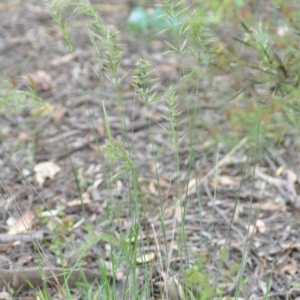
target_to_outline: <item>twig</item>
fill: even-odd
[[[28,242],[32,242],[35,240],[42,240],[43,236],[44,238],[44,233],[40,231],[38,231],[36,232],[27,233],[21,234],[13,234],[15,235],[10,234],[6,234],[4,233],[0,234],[0,241],[4,243],[15,242],[15,241]]]

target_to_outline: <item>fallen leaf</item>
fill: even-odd
[[[240,205],[238,201],[236,208],[234,212],[234,218],[232,218],[236,221],[238,221],[240,218]]]
[[[11,226],[7,233],[10,234],[18,234],[23,232],[27,232],[32,226],[36,216],[33,210],[28,210]]]
[[[256,225],[258,232],[263,233],[267,232],[266,231],[266,225],[264,221],[260,219],[257,219],[256,224]]]
[[[52,88],[52,80],[51,76],[46,73],[46,72],[42,70],[39,70],[34,73],[30,73],[23,75],[19,78],[15,79],[12,79],[12,82],[16,84],[18,89],[22,88],[23,87],[29,87],[33,88],[37,91],[39,92],[44,91],[50,91]]]
[[[169,188],[170,186],[170,179],[167,177],[170,177],[166,174],[163,174],[162,178],[159,179],[159,186],[162,188]]]
[[[173,275],[172,277],[167,274],[168,273],[162,272],[161,275],[166,285],[167,292],[169,297],[169,299],[176,299],[183,300],[185,299],[184,294],[183,288],[181,284],[178,279],[176,279]]]
[[[47,179],[53,179],[58,172],[60,172],[61,168],[56,164],[52,162],[44,162],[37,164],[34,168],[35,173],[35,177],[39,187],[42,187]]]
[[[258,286],[259,286],[261,291],[262,291],[264,295],[266,295],[268,290],[268,283],[264,281],[260,280],[258,280]]]
[[[98,118],[100,119],[97,119],[96,124],[96,129],[98,133],[100,136],[104,136],[105,134],[105,123],[103,119],[102,118]]]
[[[150,171],[155,174],[157,172],[158,172],[157,164],[153,162],[152,162],[149,167]]]
[[[53,66],[57,66],[68,63],[70,61],[77,57],[81,52],[81,51],[77,49],[73,53],[69,53],[63,56],[56,58],[55,58],[50,61],[50,65]]]
[[[58,216],[58,215],[61,210],[48,210],[44,211],[39,214],[40,216],[41,217],[45,218],[54,217]]]
[[[87,204],[91,203],[90,196],[88,192],[86,192],[82,194],[82,199],[79,198],[68,202],[67,205],[69,207],[73,207],[78,206],[83,204]]]
[[[67,111],[67,108],[63,106],[60,106],[54,110],[52,114],[52,116],[56,122],[60,122],[60,121],[63,117]]]
[[[280,165],[282,166],[278,167],[275,173],[276,176],[280,176],[284,171],[286,168],[286,166],[284,165]]]
[[[296,243],[295,241],[288,241],[286,242],[280,243],[280,245],[284,250],[293,249],[300,250],[300,243]]]
[[[32,115],[30,116],[37,116],[35,117],[42,116],[52,116],[52,112],[54,111],[54,106],[50,103],[46,101],[44,101],[42,105],[33,109],[32,110],[30,114]]]
[[[121,270],[117,270],[115,273],[115,277],[117,280],[118,281],[119,281],[124,278],[124,274],[125,275],[123,271]]]
[[[150,192],[151,192],[151,194],[155,195],[157,193],[156,182],[153,180],[151,180],[148,187]]]
[[[286,169],[284,172],[290,181],[294,183],[297,182],[298,178],[297,174],[291,170],[290,169]]]
[[[13,298],[8,294],[10,293],[8,293],[4,291],[3,291],[1,292],[0,293],[0,300],[12,300]]]
[[[289,264],[286,265],[280,269],[280,273],[282,274],[287,273],[293,275],[298,272],[298,266],[297,262],[293,259],[291,259]]]
[[[242,247],[243,245],[243,241],[239,240],[235,241],[237,240],[230,239],[228,245],[231,247]]]
[[[219,176],[218,179],[219,184],[225,186],[230,186],[238,184],[236,183],[238,182],[231,177],[229,176]]]
[[[10,194],[12,194],[17,193],[19,190],[19,188],[15,186],[8,186],[7,184],[6,189]]]
[[[259,209],[261,211],[282,211],[282,212],[286,211],[286,207],[285,203],[281,202],[273,202],[269,201],[271,202],[261,203],[254,203],[253,206],[254,209]]]
[[[147,263],[154,260],[155,256],[155,253],[154,252],[150,252],[152,253],[145,254],[137,257],[136,260],[136,261],[138,264]]]
[[[250,238],[254,236],[257,232],[257,230],[256,226],[255,226],[251,224],[245,228],[249,229],[248,230],[248,238]]]
[[[23,131],[20,131],[18,135],[18,139],[23,140],[29,140],[29,137],[27,133]]]
[[[104,178],[103,177],[99,177],[101,178],[96,179],[93,184],[93,189],[96,189],[104,182]]]
[[[179,222],[181,222],[182,218],[182,215],[184,210],[180,204],[180,201],[177,201],[175,206],[174,209],[174,216],[173,214],[174,219],[175,219]]]

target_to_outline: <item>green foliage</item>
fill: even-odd
[[[35,89],[31,89],[27,91],[19,90],[15,89],[15,88],[12,84],[7,84],[7,87],[4,89],[0,89],[0,112],[12,113],[14,114],[18,113],[21,109],[25,107],[29,107],[40,106],[43,102],[43,101],[38,95]]]
[[[207,300],[212,298],[214,294],[213,285],[211,284],[212,278],[211,273],[205,270],[205,265],[207,262],[207,258],[203,255],[201,255],[198,261],[194,263],[192,267],[187,269],[184,273],[185,285],[187,289],[191,290],[195,299],[200,300]]]
[[[156,85],[154,84],[156,80],[153,76],[153,67],[150,61],[146,59],[140,59],[136,62],[134,70],[133,71],[134,75],[133,82],[132,84],[140,98],[144,103],[149,104],[158,100],[160,96],[155,92],[156,88]]]

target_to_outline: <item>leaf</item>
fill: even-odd
[[[3,300],[12,300],[13,299],[9,294],[9,293],[5,291],[1,291],[3,292],[0,292],[0,299]]]
[[[219,184],[225,186],[232,186],[237,184],[238,182],[238,181],[231,177],[230,176],[222,175],[223,176],[219,176],[218,179]]]
[[[155,256],[155,253],[154,252],[150,252],[152,253],[145,254],[137,257],[136,260],[136,261],[138,264],[147,263],[154,260]]]
[[[78,56],[81,54],[81,50],[76,50],[72,53],[69,53],[63,56],[59,57],[57,57],[51,60],[50,63],[51,66],[60,66],[60,65],[68,63],[68,62],[73,60]]]
[[[86,192],[82,194],[81,198],[76,199],[68,202],[67,205],[68,207],[72,207],[79,206],[83,204],[87,204],[91,203],[91,201],[90,196],[88,192]]]
[[[37,164],[34,168],[35,173],[35,177],[39,187],[42,187],[47,179],[53,179],[58,172],[60,172],[61,168],[61,167],[54,163],[50,162],[44,162]]]
[[[22,76],[18,79],[14,80],[16,81],[17,88],[28,87],[30,87],[37,91],[37,92],[48,91],[52,90],[53,85],[51,76],[44,71],[43,70],[39,70],[34,73],[29,73]]]
[[[298,271],[298,266],[297,262],[293,259],[291,259],[289,263],[280,269],[280,273],[283,274],[287,273],[293,275],[297,273]]]
[[[67,111],[67,108],[63,106],[60,106],[58,107],[53,111],[52,116],[56,122],[60,122],[60,121],[63,117]]]
[[[46,116],[44,117],[52,116],[52,112],[54,111],[54,107],[50,102],[46,101],[42,103],[42,105],[33,109],[30,114],[32,115],[30,116],[37,116],[35,117]]]
[[[257,219],[256,224],[256,225],[258,232],[262,233],[263,235],[266,231],[266,225],[264,221],[260,219]]]
[[[16,222],[14,222],[7,233],[10,234],[16,234],[24,232],[29,232],[27,231],[31,228],[36,217],[35,212],[31,210],[27,210]]]

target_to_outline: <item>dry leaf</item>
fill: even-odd
[[[265,295],[267,294],[268,288],[268,283],[264,281],[260,280],[258,280],[258,284],[260,288],[260,289],[263,293]]]
[[[174,219],[175,219],[179,222],[181,222],[182,218],[182,215],[184,210],[181,206],[179,202],[178,200],[174,208]]]
[[[152,164],[151,162],[149,168],[151,172],[155,174],[157,172],[158,172],[157,168],[156,163],[152,162]]]
[[[170,179],[168,175],[167,174],[163,174],[161,178],[159,180],[159,186],[162,188],[169,188],[170,186]]]
[[[18,139],[23,140],[29,140],[29,137],[27,133],[23,131],[20,131],[18,135]]]
[[[297,182],[298,178],[297,174],[291,170],[290,169],[286,169],[284,173],[285,173],[289,180],[290,181],[294,183]]]
[[[12,300],[13,298],[8,294],[10,293],[8,293],[4,291],[3,291],[1,292],[0,293],[0,300]]]
[[[288,241],[286,242],[280,243],[280,245],[284,250],[293,249],[300,250],[300,243],[297,243],[293,241]]]
[[[50,103],[46,101],[44,101],[42,105],[33,109],[32,110],[30,114],[32,115],[30,116],[52,116],[52,112],[54,111],[54,106]]]
[[[260,219],[257,219],[256,225],[258,232],[259,232],[263,234],[266,232],[266,225],[264,221]]]
[[[218,179],[218,181],[220,185],[229,186],[236,185],[237,183],[238,182],[231,177],[229,176],[219,176]]]
[[[293,259],[291,259],[289,264],[288,264],[281,268],[280,272],[281,274],[288,273],[292,275],[294,275],[298,270],[298,266],[297,262]]]
[[[18,88],[26,87],[30,87],[35,89],[39,92],[44,91],[50,91],[52,88],[52,80],[51,76],[46,73],[45,71],[39,70],[37,72],[33,73],[29,73],[22,76],[21,76],[19,80],[17,78],[16,83]]]
[[[33,210],[28,210],[12,225],[7,233],[10,234],[18,234],[23,232],[27,232],[32,226],[36,216]]]
[[[234,218],[232,218],[236,221],[238,221],[240,218],[240,204],[238,201],[236,208],[234,212]]]
[[[284,171],[286,168],[286,166],[284,165],[280,165],[282,166],[278,167],[275,173],[276,176],[280,176]]]
[[[264,203],[254,203],[253,206],[254,209],[259,209],[261,211],[283,211],[281,212],[286,211],[286,207],[285,203],[281,202],[268,202]]]
[[[11,186],[7,185],[6,188],[7,191],[11,194],[17,193],[19,191],[18,187],[14,186]]]
[[[115,273],[115,277],[117,280],[118,281],[122,280],[123,279],[125,274],[124,273],[122,270],[117,270]]]
[[[47,179],[53,179],[58,172],[60,172],[61,168],[57,164],[50,162],[43,162],[38,164],[34,167],[35,175],[36,180],[40,188],[41,187],[42,187]]]
[[[73,207],[78,206],[83,204],[87,204],[91,203],[90,196],[88,192],[86,192],[82,194],[82,199],[79,198],[68,202],[67,205],[69,207]]]
[[[152,253],[145,254],[137,257],[136,260],[136,261],[138,264],[147,263],[154,260],[155,256],[155,253],[154,252],[150,252]]]
[[[228,245],[231,247],[242,247],[243,245],[243,241],[239,240],[236,240],[230,239]]]
[[[40,213],[40,216],[44,218],[47,217],[47,218],[52,217],[58,216],[59,212],[61,212],[61,208],[60,210],[47,210]]]
[[[105,127],[105,123],[103,119],[102,118],[98,118],[96,124],[96,129],[98,133],[100,136],[104,136],[106,131]]]
[[[151,180],[148,187],[150,192],[155,195],[157,193],[156,182],[157,181]]]
[[[173,277],[168,277],[166,280],[167,275],[163,276],[163,277],[166,282],[167,293],[169,298],[167,299],[178,299],[183,300],[185,299],[184,294],[183,288],[181,284],[177,279]]]
[[[80,50],[76,50],[72,53],[69,53],[61,57],[55,58],[50,61],[50,65],[53,66],[57,66],[68,63],[68,62],[72,60],[80,54],[81,52]]]
[[[254,236],[257,232],[257,230],[256,226],[255,226],[251,224],[248,226],[247,225],[248,233],[248,238],[250,238]]]
[[[54,110],[52,114],[52,116],[56,122],[60,122],[60,121],[63,117],[67,111],[67,108],[63,106],[60,106]]]
[[[104,179],[105,178],[101,177],[97,179],[96,179],[93,184],[93,189],[97,189],[104,181]]]

